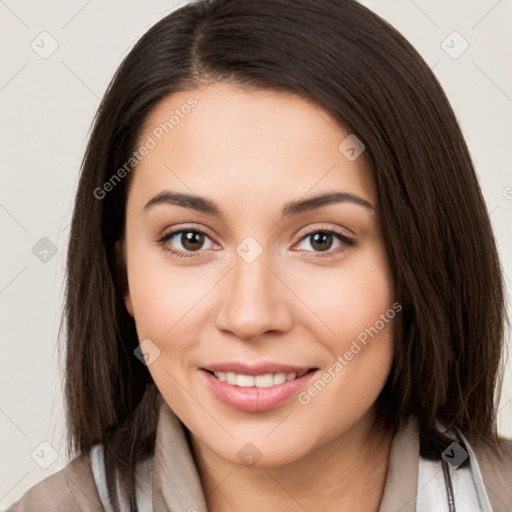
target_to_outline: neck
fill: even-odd
[[[208,510],[212,512],[232,512],[242,510],[249,512],[264,510],[270,512],[286,510],[295,511],[311,510],[365,512],[378,511],[385,485],[392,434],[372,429],[373,415],[363,418],[347,432],[318,446],[302,458],[283,465],[263,467],[257,465],[250,467],[228,461],[218,456],[192,434],[189,438],[201,481]]]

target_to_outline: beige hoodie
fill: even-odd
[[[191,510],[202,512],[207,511],[198,473],[182,425],[162,398],[160,408],[156,439],[152,488],[153,494],[153,508],[155,512],[185,512]],[[12,505],[7,512],[100,512],[102,508],[94,482],[88,454],[75,458],[62,469],[29,489],[21,499]],[[416,421],[412,417],[397,433],[393,439],[384,493],[379,512],[414,512],[416,507],[419,455],[419,439]],[[502,440],[507,455],[504,461],[498,461],[486,451],[474,449],[490,502],[495,512],[512,512],[512,440]]]

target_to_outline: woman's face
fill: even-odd
[[[368,426],[374,417],[374,405],[391,369],[393,345],[394,290],[378,220],[377,196],[360,146],[341,128],[327,112],[299,97],[271,91],[253,92],[218,82],[201,91],[179,92],[162,101],[150,116],[138,144],[140,160],[131,177],[123,252],[128,272],[127,309],[134,318],[149,371],[167,403],[197,439],[218,456],[235,463],[283,464],[297,460],[318,448]],[[326,194],[339,194],[334,201],[311,200]],[[192,196],[178,201],[174,195]]]

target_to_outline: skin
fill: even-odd
[[[377,510],[382,497],[392,435],[372,428],[375,418],[375,402],[390,372],[393,352],[393,320],[388,323],[307,405],[300,404],[295,396],[279,407],[264,412],[243,412],[227,406],[212,394],[199,368],[212,363],[273,361],[319,368],[320,375],[345,353],[361,331],[373,325],[394,303],[394,290],[378,219],[377,195],[364,155],[350,162],[337,148],[349,133],[325,111],[298,96],[272,91],[253,91],[218,82],[204,89],[177,93],[161,101],[146,122],[140,143],[193,96],[199,103],[134,169],[127,198],[125,236],[119,248],[127,269],[126,307],[135,320],[140,341],[149,338],[161,354],[147,367],[167,403],[188,428],[191,446],[210,511]],[[315,210],[280,218],[284,203],[332,191],[348,192],[369,201],[375,209],[348,202],[329,204]],[[144,211],[147,201],[165,189],[211,198],[225,213],[225,219],[172,204],[158,204]],[[178,257],[165,250],[165,246],[186,251],[181,233],[161,246],[156,240],[185,224],[184,229],[201,229],[208,234],[191,257]],[[333,228],[356,242],[351,248],[335,237],[323,252],[305,232],[316,233]],[[249,264],[235,250],[247,236],[255,238],[263,253]],[[244,465],[236,454],[248,441],[258,448],[262,458],[252,467]]]

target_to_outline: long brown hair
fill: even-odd
[[[115,243],[123,238],[128,175],[100,197],[97,191],[131,158],[145,120],[159,102],[171,94],[221,80],[247,87],[295,93],[326,109],[364,143],[378,193],[379,215],[398,300],[403,308],[396,334],[393,368],[377,403],[380,419],[388,429],[396,428],[403,416],[417,415],[421,432],[438,455],[447,441],[436,422],[460,429],[471,442],[497,447],[496,412],[505,321],[504,293],[500,263],[487,209],[465,141],[445,94],[429,67],[404,37],[370,10],[351,0],[200,0],[179,8],[158,22],[142,37],[120,65],[99,107],[82,165],[69,241],[65,313],[66,333],[65,391],[70,452],[87,453],[97,441],[106,444],[107,463],[121,472],[135,510],[133,479],[135,463],[153,454],[159,392],[145,367],[134,354],[138,341],[133,318],[127,313],[123,299],[125,280],[122,262],[116,262]]]

